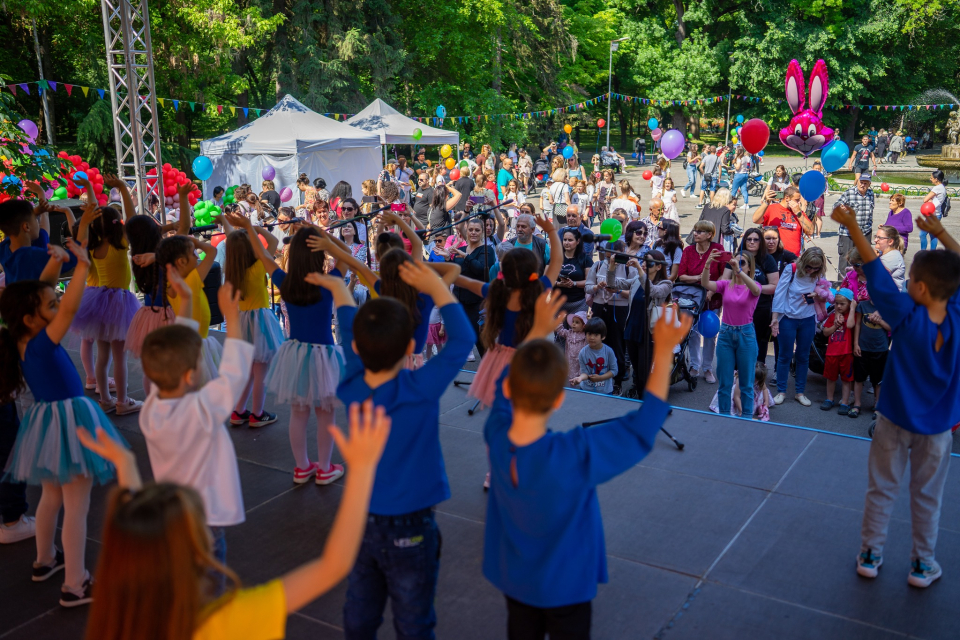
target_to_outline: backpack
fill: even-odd
[[[946,195],[942,204],[941,205],[941,215],[943,218],[948,217],[948,214],[951,208],[950,198],[949,195]]]

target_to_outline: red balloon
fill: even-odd
[[[450,179],[454,181],[459,180],[461,176],[460,172],[458,169],[454,169],[454,170],[450,172]]]
[[[490,181],[486,183],[485,188],[491,190],[492,190],[496,189],[496,185],[494,182]]]
[[[599,119],[597,122],[597,124],[598,128],[602,128],[606,125],[606,121],[603,119]]]
[[[769,141],[770,134],[770,130],[767,124],[760,119],[754,118],[744,123],[741,128],[740,135],[740,142],[748,153],[755,154],[763,150]]]
[[[169,163],[165,163],[162,168],[163,168],[164,171],[168,171],[172,168],[170,164]]]
[[[882,192],[887,192],[890,190],[890,186],[886,183],[884,182],[883,184],[882,182],[880,187]]]
[[[935,214],[936,210],[936,205],[931,202],[926,202],[922,204],[920,209],[922,214],[926,216],[930,216]]]
[[[225,240],[226,236],[225,234],[216,234],[211,237],[211,244],[216,247]]]
[[[651,180],[653,175],[651,171],[648,170],[643,172],[642,176],[644,180]]]

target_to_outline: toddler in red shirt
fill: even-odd
[[[833,312],[825,319],[822,332],[828,339],[824,369],[824,376],[827,380],[827,398],[821,405],[821,410],[828,411],[834,406],[835,383],[839,377],[842,383],[839,415],[846,415],[849,411],[849,398],[854,377],[853,370],[853,331],[856,324],[856,304],[854,293],[849,289],[843,288],[836,292]]]

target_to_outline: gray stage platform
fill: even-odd
[[[937,553],[945,576],[924,592],[908,586],[909,516],[905,498],[898,503],[880,577],[872,582],[857,577],[854,567],[866,478],[867,440],[815,431],[732,419],[677,408],[665,426],[687,446],[681,453],[663,436],[646,461],[600,489],[609,558],[610,584],[602,586],[594,605],[593,637],[599,640],[634,638],[891,638],[895,637],[954,638],[960,625],[960,481],[955,470],[949,479]],[[228,562],[248,585],[273,578],[320,553],[343,487],[294,486],[284,407],[273,407],[282,418],[264,429],[231,429],[239,458],[248,522],[228,530]],[[481,428],[486,415],[467,416],[466,390],[450,387],[443,397],[441,435],[453,496],[436,510],[444,541],[437,601],[439,639],[486,640],[505,637],[504,599],[480,574],[486,497],[481,487],[486,467]],[[86,611],[63,611],[57,604],[58,579],[36,585],[28,579],[35,548],[32,540],[0,548],[0,639],[81,639]],[[290,618],[287,638],[339,639],[345,586],[341,586]],[[635,406],[631,401],[572,392],[551,425],[557,429],[621,414]],[[94,493],[89,524],[88,564],[92,569],[97,558],[106,489]],[[137,452],[143,472],[149,477],[149,464],[134,416],[115,420]],[[380,637],[394,638],[388,612]],[[139,388],[139,374],[132,360],[132,387]]]

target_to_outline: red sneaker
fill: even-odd
[[[303,469],[295,467],[293,478],[294,483],[301,484],[308,482],[310,478],[316,475],[320,472],[320,465],[316,462],[311,462],[307,469]]]
[[[241,425],[245,423],[249,420],[251,416],[251,412],[246,409],[243,413],[239,413],[235,411],[232,412],[229,421],[231,425],[237,426]]]
[[[319,471],[317,472],[315,481],[317,485],[327,485],[332,483],[344,475],[344,466],[337,464],[332,464],[328,470],[324,471]]]

